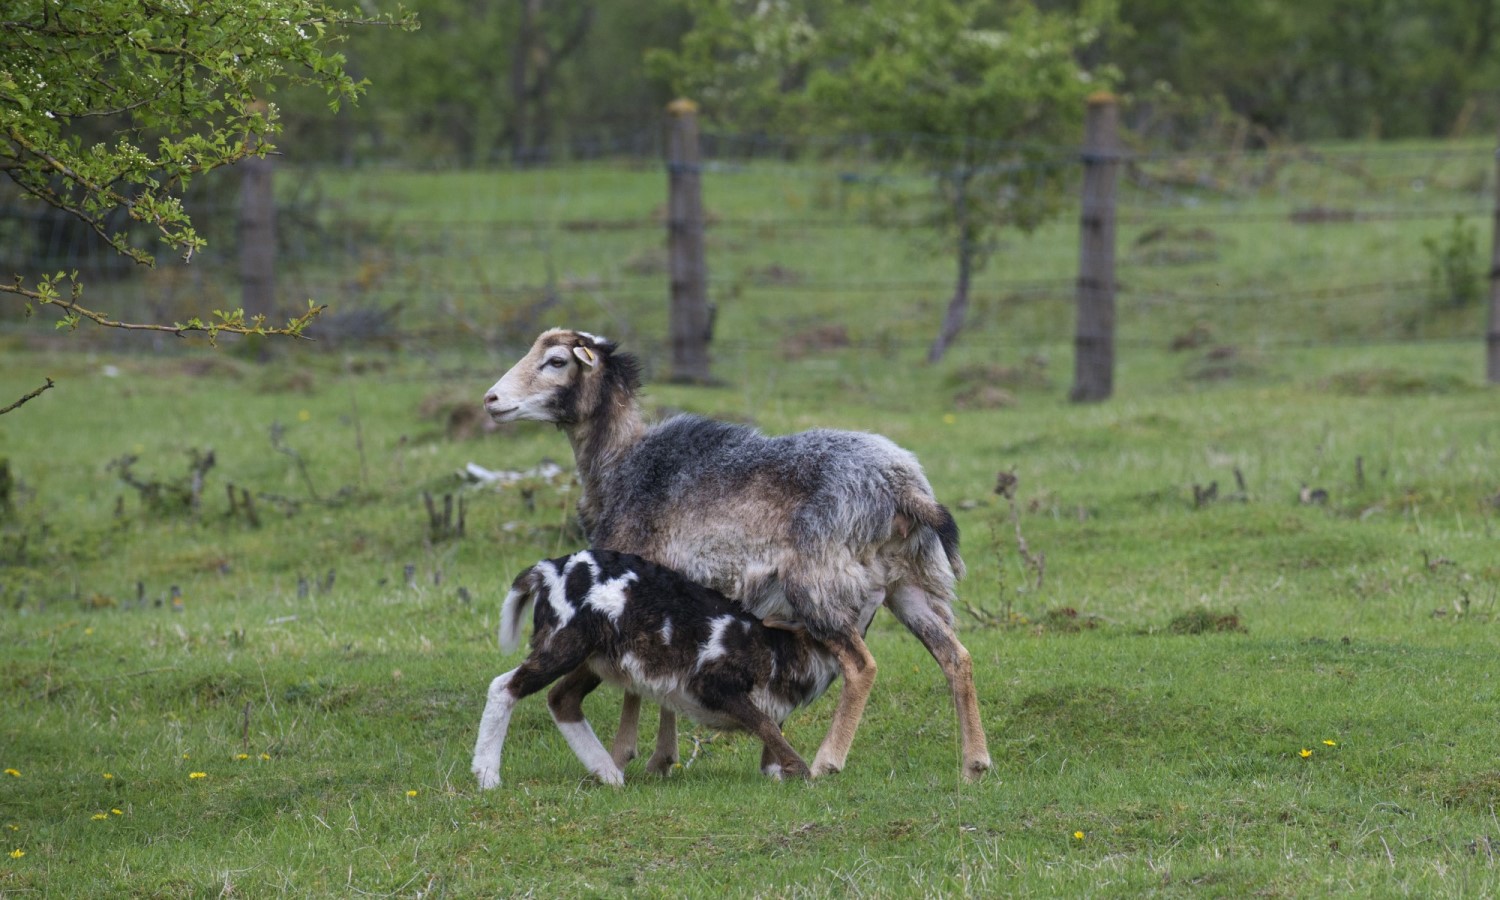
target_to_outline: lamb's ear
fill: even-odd
[[[591,367],[597,366],[598,358],[596,352],[587,347],[581,346],[575,346],[572,352],[579,360]]]

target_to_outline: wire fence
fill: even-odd
[[[1289,348],[1433,340],[1482,343],[1489,220],[1495,209],[1494,148],[1487,141],[1253,149],[1226,146],[1166,154],[1137,147],[1124,161],[1117,205],[1118,341],[1122,347]],[[276,163],[276,296],[289,312],[311,299],[330,308],[313,333],[329,345],[488,346],[521,344],[548,324],[573,323],[655,345],[667,334],[666,172],[657,135],[574,152],[568,163],[464,171],[299,166],[291,154]],[[828,350],[871,348],[893,354],[924,348],[935,332],[955,282],[954,245],[934,199],[946,173],[919,161],[926,137],[893,135],[822,141],[707,133],[702,143],[709,298],[716,311],[715,352],[782,351],[816,329]],[[122,317],[169,321],[240,305],[237,180],[232,169],[196,184],[187,204],[210,245],[186,264],[164,250],[151,270],[114,256],[81,224],[42,206],[0,193],[0,270],[26,275],[77,270],[94,304]],[[1043,173],[1061,177],[1051,217],[1031,232],[1001,226],[985,246],[962,344],[1022,351],[1071,343],[1079,259],[1079,149],[996,146],[982,149],[1012,185]]]

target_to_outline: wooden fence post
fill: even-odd
[[[1080,257],[1076,291],[1077,315],[1075,338],[1075,380],[1069,396],[1073,402],[1097,402],[1111,397],[1113,385],[1115,330],[1115,285],[1114,266],[1116,233],[1115,206],[1120,157],[1118,135],[1118,108],[1116,98],[1105,91],[1088,97],[1083,157],[1084,169],[1080,235]]]
[[[1491,268],[1489,274],[1489,304],[1486,343],[1487,380],[1490,385],[1500,385],[1500,145],[1496,147],[1496,201],[1493,224]]]
[[[271,158],[251,155],[237,163],[242,175],[239,213],[240,273],[243,309],[247,318],[257,315],[273,317],[275,310],[275,270],[276,262],[275,207],[273,187],[273,166]],[[251,136],[246,139],[253,147],[259,143],[258,138]]]
[[[707,300],[707,275],[701,183],[701,165],[696,103],[681,98],[668,105],[669,131],[667,146],[667,166],[669,179],[668,218],[668,236],[670,291],[670,325],[672,352],[672,381],[690,383],[712,382],[708,349],[712,325],[710,310]]]

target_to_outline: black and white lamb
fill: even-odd
[[[882,603],[925,645],[947,677],[959,722],[962,774],[976,779],[990,767],[969,655],[952,628],[955,584],[965,568],[958,552],[958,528],[948,510],[938,503],[916,457],[881,435],[824,429],[771,438],[747,427],[684,414],[647,428],[638,405],[639,363],[608,340],[580,331],[550,330],[485,394],[485,408],[496,421],[530,420],[554,423],[569,436],[583,490],[577,508],[591,546],[635,554],[672,568],[734,599],[767,623],[801,627],[837,659],[844,681],[830,729],[813,761],[813,775],[841,771],[875,678],[876,664],[861,636]],[[612,758],[618,768],[635,755],[639,698],[627,693]],[[647,770],[663,773],[676,759],[675,721],[664,708],[657,746]]]
[[[766,627],[737,603],[670,570],[632,555],[596,550],[538,563],[517,577],[501,609],[500,642],[506,651],[516,648],[526,607],[534,606],[532,651],[518,667],[492,680],[471,767],[482,789],[497,787],[503,746],[516,702],[558,681],[546,699],[556,724],[583,765],[606,784],[623,784],[623,773],[582,715],[583,698],[603,681],[649,697],[666,707],[717,729],[749,731],[763,742],[762,771],[773,777],[808,777],[809,767],[783,737],[779,727],[790,712],[818,698],[838,675],[838,662],[803,632]]]

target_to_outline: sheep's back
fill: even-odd
[[[819,626],[784,596],[783,580],[790,566],[817,567],[839,583],[829,589],[853,599],[883,589],[893,577],[875,550],[892,542],[895,518],[916,495],[933,504],[931,489],[915,457],[884,437],[867,433],[821,429],[770,438],[747,426],[683,414],[654,427],[613,467],[599,498],[601,511],[592,539],[595,546],[635,553],[678,570],[742,602],[760,616],[778,614]],[[859,627],[853,610],[828,610],[826,626],[839,632]]]

